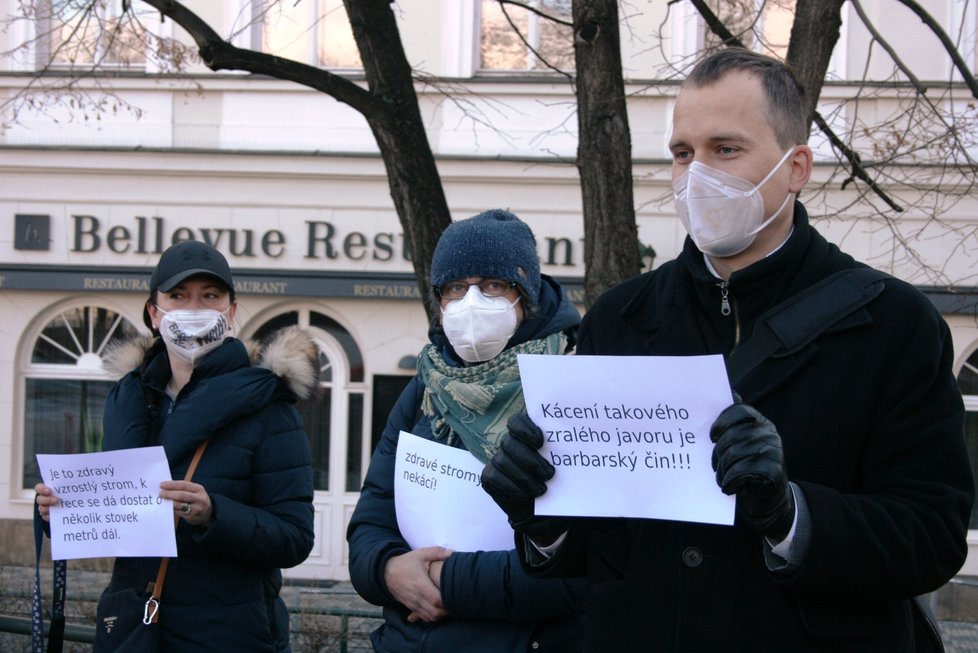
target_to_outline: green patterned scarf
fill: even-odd
[[[455,367],[445,362],[440,352],[431,344],[426,345],[419,356],[418,370],[425,387],[422,405],[423,413],[430,418],[433,435],[437,439],[444,439],[451,446],[458,436],[469,452],[485,464],[497,450],[510,416],[524,410],[525,406],[518,369],[517,354],[561,354],[566,344],[566,337],[558,332],[544,338],[529,341],[509,348],[491,360],[469,367]]]

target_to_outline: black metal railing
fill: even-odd
[[[350,645],[350,620],[355,618],[364,619],[382,619],[382,612],[378,609],[361,609],[330,606],[307,606],[299,608],[290,607],[289,611],[293,616],[332,617],[339,617],[340,622],[337,637],[339,646],[338,653],[348,653]],[[31,618],[0,614],[0,632],[30,636],[32,629]],[[64,637],[65,642],[94,643],[95,626],[66,623]],[[48,635],[49,623],[45,620],[45,636]],[[293,635],[301,635],[302,631],[293,629]],[[366,645],[369,651],[369,642]]]

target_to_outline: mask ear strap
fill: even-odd
[[[784,209],[788,202],[794,194],[789,192],[782,204],[771,216],[755,229],[749,232],[747,235],[752,236],[757,234],[772,222]]]
[[[780,160],[760,182],[744,196],[750,196],[757,192],[767,183],[786,161],[795,151],[795,146],[786,151]]]
[[[224,318],[228,328],[228,333],[232,333],[234,330],[234,323],[232,318],[228,314],[231,310],[231,308],[236,304],[233,302],[223,311],[221,311],[221,314]]]

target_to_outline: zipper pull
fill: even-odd
[[[728,283],[725,280],[717,284],[721,292],[721,314],[724,316],[728,316],[732,313],[729,297]]]

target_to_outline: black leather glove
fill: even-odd
[[[553,477],[556,469],[537,452],[544,442],[542,431],[524,414],[515,414],[507,422],[508,432],[501,440],[499,449],[486,465],[481,475],[482,485],[485,490],[506,514],[512,527],[542,545],[550,544],[567,528],[563,519],[534,516],[534,500],[546,492],[546,481]]]
[[[788,534],[794,518],[795,508],[793,495],[787,479],[781,439],[774,425],[755,409],[747,404],[736,403],[721,412],[711,427],[710,436],[715,445],[712,456],[712,464],[718,484],[724,493],[737,495],[737,513],[754,530],[779,543]]]

